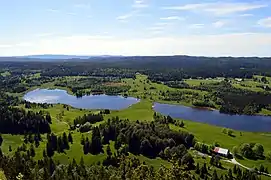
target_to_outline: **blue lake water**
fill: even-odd
[[[139,100],[135,98],[129,97],[126,98],[122,96],[97,95],[93,95],[85,96],[78,98],[75,96],[68,94],[67,91],[58,89],[48,90],[50,89],[37,89],[32,91],[25,94],[23,98],[27,101],[31,102],[40,103],[46,103],[55,104],[59,103],[62,104],[66,104],[76,108],[89,109],[103,109],[118,110],[126,108],[133,104],[134,104],[140,101]]]
[[[169,115],[174,118],[179,118],[198,122],[205,123],[218,126],[225,127],[237,130],[245,131],[258,132],[271,132],[271,117],[269,116],[258,116],[236,115],[231,115],[220,113],[218,110],[212,111],[204,109],[193,108],[180,105],[172,105],[166,104],[154,103],[154,105],[153,109],[158,112],[164,115]]]
[[[258,116],[236,115],[230,115],[221,113],[217,110],[213,111],[202,109],[193,108],[180,105],[172,105],[166,104],[154,103],[153,109],[158,112],[164,115],[169,115],[174,118],[179,118],[218,126],[225,127],[237,130],[245,131],[258,132],[271,132],[271,117],[265,116]],[[140,101],[136,98],[130,97],[125,98],[121,96],[95,95],[85,96],[78,98],[75,96],[68,94],[67,91],[58,89],[48,90],[50,89],[37,89],[32,91],[25,94],[24,99],[29,102],[44,103],[56,104],[58,103],[62,104],[66,104],[76,108],[89,109],[106,109],[117,110],[124,109]]]

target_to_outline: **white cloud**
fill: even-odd
[[[263,8],[268,6],[267,4],[247,3],[241,3],[235,2],[237,3],[230,3],[217,2],[213,3],[204,3],[192,4],[188,4],[181,6],[176,6],[166,7],[163,9],[176,10],[182,10],[200,12],[204,12],[211,13],[215,15],[224,15],[236,13],[245,12],[251,10]]]
[[[157,22],[159,23],[154,23],[154,26],[166,26],[170,23],[168,22]]]
[[[67,40],[80,40],[78,39],[84,40],[82,39],[89,40],[95,40],[99,39],[97,40],[106,39],[110,39],[114,38],[113,36],[105,35],[73,35],[75,36],[62,37],[62,39]]]
[[[69,14],[67,15],[75,16],[77,14],[73,12],[70,12],[66,14]]]
[[[0,44],[0,48],[8,48],[12,47],[12,45],[4,44]]]
[[[153,26],[146,29],[156,31],[158,30],[160,31],[166,28],[163,26]]]
[[[14,46],[22,47],[26,47],[31,46],[34,44],[30,42],[20,42],[22,43],[18,43]]]
[[[149,29],[149,33],[152,34],[160,34],[167,28],[168,28],[172,25],[174,24],[170,22],[157,22],[159,23],[154,23],[152,26],[147,28],[148,31]]]
[[[188,26],[190,27],[189,28],[195,29],[199,29],[204,27],[206,25],[202,24],[192,24]]]
[[[47,11],[55,13],[55,12],[59,12],[59,10],[57,9],[47,9]]]
[[[85,9],[89,9],[90,8],[90,4],[75,4],[74,7],[76,8]]]
[[[120,16],[119,16],[115,19],[119,20],[125,20],[133,16],[136,12],[134,11],[131,12]]]
[[[242,14],[239,16],[244,17],[250,17],[255,15],[253,14]]]
[[[181,6],[176,6],[166,7],[163,9],[176,10],[193,10],[201,8],[206,6],[208,4],[189,4]]]
[[[258,24],[264,27],[268,27],[271,28],[271,17],[266,17],[268,18],[260,19],[258,22]]]
[[[132,6],[134,8],[145,8],[149,6],[146,2],[145,0],[134,0],[134,2]]]
[[[141,13],[143,8],[147,8],[149,6],[146,2],[145,0],[134,0],[133,4],[132,5],[132,11],[126,14],[118,16],[116,19],[122,22],[128,22],[128,19],[135,16],[146,16],[146,14],[143,14]]]
[[[154,30],[149,33],[152,35],[159,35],[163,33],[163,31],[161,30]]]
[[[39,37],[46,37],[54,35],[56,33],[39,33],[41,34],[37,34],[34,36]]]
[[[184,20],[185,18],[177,16],[170,16],[166,17],[161,17],[160,20]]]
[[[150,14],[144,14],[142,13],[138,10],[134,10],[128,13],[117,17],[116,19],[121,22],[128,22],[129,19],[133,17],[145,17],[149,15]]]
[[[193,35],[165,37],[163,36],[147,38],[137,38],[135,39],[100,36],[79,35],[66,37],[54,37],[43,40],[42,39],[37,42],[33,42],[32,46],[22,48],[20,47],[15,47],[0,49],[0,54],[3,56],[14,56],[34,54],[62,54],[73,55],[71,54],[86,55],[100,54],[123,55],[174,55],[179,54],[213,56],[271,56],[270,48],[271,46],[271,33],[241,33],[237,34],[211,35]]]
[[[223,21],[219,20],[221,21],[217,21],[211,24],[216,28],[220,28],[223,27],[226,23],[227,22]]]

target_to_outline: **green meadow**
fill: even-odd
[[[223,128],[202,123],[192,122],[194,121],[183,120],[185,124],[185,128],[181,128],[174,125],[170,125],[170,128],[177,131],[186,131],[190,132],[195,135],[195,136],[198,141],[210,144],[218,143],[221,147],[231,149],[235,146],[239,146],[243,143],[259,143],[263,145],[266,152],[271,151],[271,144],[269,143],[271,139],[271,134],[267,133],[258,133],[234,131],[235,138],[222,133]],[[78,116],[91,112],[94,113],[99,111],[82,110],[71,108],[68,110],[61,105],[57,104],[47,109],[42,109],[49,112],[52,117],[52,123],[51,128],[53,133],[60,135],[64,132],[69,132],[69,123],[73,123],[73,119]],[[105,120],[117,116],[123,119],[127,119],[135,121],[140,120],[152,121],[154,112],[152,108],[152,102],[145,100],[131,106],[126,109],[121,110],[117,111],[112,111],[111,114],[103,116]],[[96,156],[90,155],[83,155],[82,147],[80,141],[82,134],[86,137],[91,137],[91,133],[82,133],[75,131],[72,133],[74,142],[69,150],[66,151],[66,154],[57,154],[53,157],[63,162],[67,162],[74,158],[79,161],[82,155],[86,161],[91,164],[92,163],[97,162],[105,158],[104,153]],[[3,141],[2,149],[4,153],[10,153],[8,150],[9,145],[11,145],[13,150],[23,143],[23,136],[15,135],[3,135],[4,143]],[[258,161],[244,160],[240,161],[245,165],[248,165],[249,167],[258,166],[262,163],[266,166],[271,167],[271,163],[267,161]],[[42,158],[42,152],[45,147],[45,140],[46,138],[44,134],[44,140],[36,150],[36,159]],[[110,146],[112,151],[114,152],[113,143],[115,142],[111,142]],[[62,118],[57,117],[60,113],[64,114]],[[31,109],[35,111],[40,111],[40,108]],[[158,162],[162,163],[162,161],[155,160],[154,162]],[[153,161],[148,159],[148,163]]]

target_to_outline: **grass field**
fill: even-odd
[[[268,82],[266,83],[261,82],[261,78],[265,76],[255,76],[257,75],[253,76],[253,79],[243,79],[242,81],[238,81],[237,79],[230,78],[228,79],[231,83],[232,86],[236,88],[244,89],[252,91],[261,92],[266,91],[262,88],[256,86],[263,86],[265,85],[271,87],[271,77],[264,77],[266,78]],[[217,77],[219,78],[209,79],[211,78],[203,79],[187,79],[183,81],[191,86],[199,86],[202,84],[209,84],[214,83],[221,82],[223,78],[221,78]]]
[[[5,154],[9,154],[13,152],[9,152],[9,146],[11,146],[13,150],[17,148],[17,147],[23,143],[23,136],[17,135],[2,134],[3,140],[4,140],[1,147],[2,151]]]
[[[123,119],[128,119],[133,121],[140,120],[150,121],[153,120],[153,116],[154,112],[152,108],[152,102],[145,100],[141,100],[140,102],[131,106],[126,109],[119,111],[112,111],[112,113],[108,115],[105,116],[105,120],[106,119],[117,116]]]
[[[128,93],[129,96],[137,97],[138,98],[148,100],[153,102],[157,102],[171,104],[180,104],[188,106],[193,106],[192,103],[191,99],[188,101],[178,101],[180,102],[174,101],[164,101],[161,95],[161,92],[171,91],[172,92],[177,91],[177,89],[169,87],[163,84],[160,84],[149,81],[145,75],[138,75],[137,74],[136,79],[124,79],[123,82],[128,85],[132,87],[131,88]],[[200,96],[205,96],[208,92],[198,90],[186,89],[178,89],[178,91],[185,92],[194,92],[199,93]]]
[[[52,120],[51,128],[53,133],[60,135],[64,132],[69,132],[69,123],[73,123],[74,118],[81,115],[81,116],[86,113],[96,113],[100,111],[94,110],[93,111],[81,109],[81,110],[75,108],[69,107],[69,110],[63,107],[63,105],[57,104],[52,107],[45,109],[38,108],[30,109],[37,112],[41,110],[49,112],[51,114]],[[73,143],[70,149],[61,154],[57,153],[54,155],[54,159],[58,160],[62,163],[66,163],[70,162],[74,158],[78,163],[80,160],[82,156],[86,164],[91,164],[96,163],[106,158],[106,154],[92,155],[84,155],[83,152],[82,146],[80,142],[82,134],[86,137],[91,138],[91,133],[81,133],[77,131],[73,131],[72,135],[73,137]],[[118,111],[112,111],[112,113],[108,115],[105,115],[104,119],[106,120],[113,117],[118,116],[121,118],[125,119],[127,118],[131,120],[148,120],[148,121],[153,119],[153,110],[151,109],[152,103],[149,101],[143,101],[133,105],[126,109]],[[13,135],[3,135],[4,141],[2,147],[4,153],[14,153],[8,151],[9,145],[11,145],[13,150],[23,143],[23,136]],[[159,165],[165,164],[169,165],[169,162],[164,161],[159,158],[155,159],[150,159],[143,156],[139,156],[140,160],[152,165],[157,168],[161,166]],[[37,160],[43,158],[43,151],[46,146],[46,137],[44,134],[43,137],[44,141],[40,143],[39,147],[35,149],[36,154],[35,159]],[[114,142],[111,142],[110,145],[112,152],[115,152],[114,146]],[[63,114],[62,118],[59,118],[58,114]],[[23,106],[20,107],[23,108]]]
[[[210,144],[218,143],[221,147],[231,149],[235,146],[238,146],[243,143],[259,143],[263,145],[265,149],[265,152],[271,151],[271,134],[246,132],[234,131],[235,138],[222,133],[222,128],[201,123],[190,121],[184,120],[185,126],[183,129],[174,125],[170,125],[170,128],[177,131],[182,130],[190,132],[195,135],[197,140],[205,143]],[[72,108],[68,111],[61,105],[54,105],[54,107],[46,109],[51,114],[53,122],[51,126],[52,130],[55,134],[61,134],[65,131],[68,132],[68,124],[66,123],[71,123],[74,118],[85,113],[93,112],[95,113],[96,111],[83,110],[81,111],[78,109]],[[105,120],[112,117],[117,116],[121,118],[127,118],[131,120],[143,120],[152,121],[153,117],[152,102],[145,100],[133,105],[126,109],[118,111],[112,111],[110,115],[105,115]],[[63,163],[65,163],[75,158],[78,162],[82,156],[83,156],[86,163],[89,164],[95,163],[101,160],[107,156],[105,154],[95,155],[97,156],[89,155],[83,155],[82,147],[80,143],[82,133],[75,131],[73,133],[74,144],[71,146],[70,150],[66,151],[66,154],[57,154],[53,157]],[[4,141],[2,147],[3,153],[11,153],[7,150],[10,144],[14,150],[18,145],[22,144],[22,136],[3,135]],[[240,161],[245,165],[252,167],[256,166],[257,168],[261,164],[265,165],[271,169],[271,163],[265,160],[259,161],[245,160]],[[145,160],[151,164],[157,167],[165,163],[160,159],[151,160],[142,156],[140,159]],[[45,147],[45,142],[42,142],[39,148],[36,149],[36,159],[42,158],[42,152]],[[65,112],[62,120],[57,119],[57,114]],[[85,133],[84,132],[84,136],[91,138],[91,134]],[[110,146],[112,151],[114,152],[113,143],[115,142],[111,142]],[[38,108],[32,110],[36,111],[41,110]],[[44,135],[44,139],[46,139]]]
[[[183,81],[191,86],[198,86],[202,84],[208,84],[220,82],[223,80],[220,79],[187,79]]]
[[[266,109],[263,109],[257,114],[262,115],[271,116],[271,111]]]
[[[0,180],[7,180],[3,171],[0,171]]]
[[[6,72],[2,72],[1,75],[1,76],[5,77],[11,75],[9,71],[4,71]]]
[[[258,92],[264,92],[267,91],[259,86],[267,86],[271,88],[271,77],[264,77],[267,79],[267,83],[264,83],[260,80],[265,76],[255,76],[257,75],[253,76],[253,79],[243,79],[242,81],[238,81],[238,79],[234,79],[232,78],[228,79],[233,87],[246,90]],[[199,86],[202,84],[210,84],[220,82],[224,79],[222,78],[216,77],[218,78],[210,79],[211,78],[203,79],[187,79],[183,81],[191,86]],[[266,109],[262,109],[258,114],[259,115],[266,115],[270,116],[271,115],[271,111]],[[185,105],[187,105],[186,103]]]

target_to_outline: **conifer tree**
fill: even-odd
[[[46,121],[51,124],[52,122],[52,120],[50,114],[46,114]]]
[[[196,174],[200,174],[200,172],[199,163],[197,163],[195,171]]]
[[[40,143],[39,144],[39,140],[37,136],[35,139],[34,137],[35,142],[35,146],[36,148],[39,147]]]
[[[30,155],[33,157],[35,157],[35,150],[33,144],[31,144],[30,149]]]
[[[214,170],[211,180],[219,180],[216,170]]]
[[[63,145],[63,149],[69,149],[69,145],[68,138],[66,134],[66,132],[64,132],[62,137]]]
[[[72,145],[73,143],[73,139],[71,133],[70,132],[68,136],[68,140]]]
[[[227,175],[228,179],[229,180],[233,180],[234,179],[232,174],[232,170],[230,168],[228,171],[228,177]]]
[[[83,134],[81,137],[81,145],[84,145],[85,143],[85,138]]]
[[[237,174],[237,166],[235,164],[233,168],[233,173],[236,174]]]
[[[107,145],[106,151],[108,156],[110,157],[112,154],[111,150],[109,145]]]
[[[2,145],[3,141],[2,135],[0,133],[0,147]]]
[[[54,150],[51,144],[52,143],[47,143],[46,146],[46,155],[47,153],[48,157],[52,157],[54,154]]]

